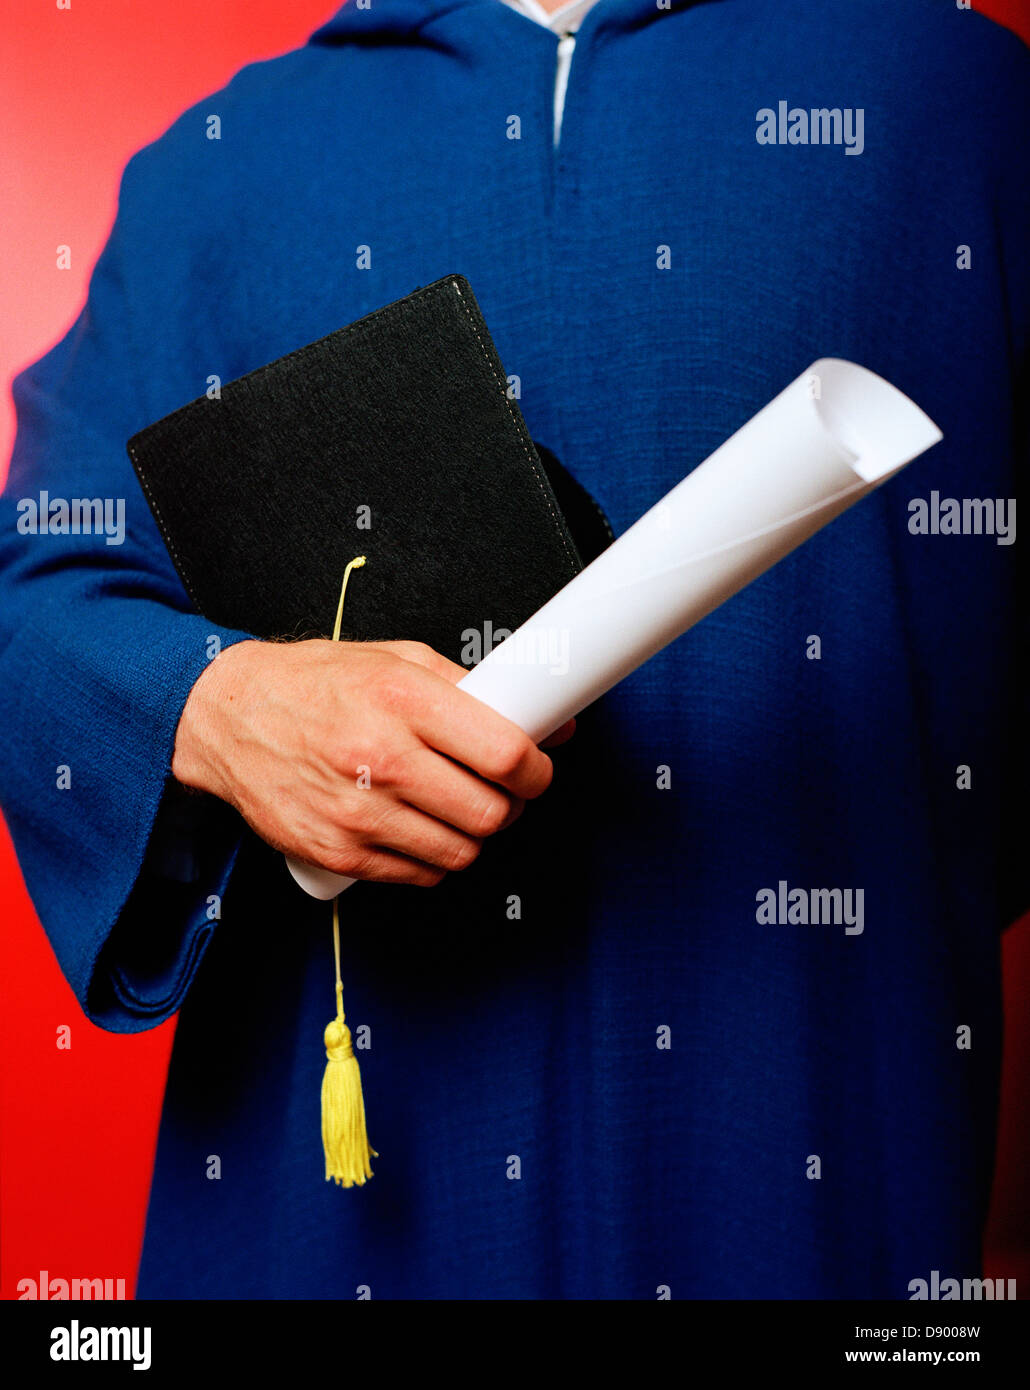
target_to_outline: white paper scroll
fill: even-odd
[[[871,371],[841,359],[820,359],[804,372],[460,681],[459,687],[504,715],[539,742],[830,521],[943,437],[940,430],[909,398]],[[309,895],[328,901],[354,881],[289,858],[291,874]]]

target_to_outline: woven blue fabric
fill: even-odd
[[[141,1297],[423,1298],[906,1297],[911,1279],[975,1275],[992,1163],[1000,1031],[999,933],[1025,905],[1004,796],[1026,782],[1024,698],[1011,676],[1018,651],[1017,546],[988,535],[911,535],[912,497],[1012,498],[1027,425],[1015,406],[1027,339],[1026,51],[1010,33],[937,0],[722,0],[657,9],[651,0],[599,0],[579,30],[558,152],[551,145],[556,37],[495,0],[376,0],[369,10],[349,5],[300,51],[246,69],[131,161],[85,312],[64,341],[18,380],[19,436],[2,512],[2,798],[28,885],[62,967],[88,1015],[110,1030],[139,1031],[182,1009],[163,1117],[140,1281]],[[604,698],[580,750],[555,755],[565,816],[587,832],[569,865],[531,810],[512,834],[549,876],[508,916],[519,882],[500,872],[476,920],[441,924],[417,891],[361,885],[343,900],[348,1020],[371,1031],[361,1057],[377,1176],[360,1192],[325,1184],[317,1125],[323,1029],[334,1009],[327,908],[301,899],[281,865],[229,812],[167,787],[179,711],[219,632],[191,611],[124,455],[131,433],[200,394],[452,271],[470,278],[534,438],[555,451],[621,530],[818,356],[842,355],[886,375],[939,422],[945,441]],[[127,538],[19,535],[17,502],[50,496],[125,498]],[[864,891],[863,931],[758,921],[755,895],[780,884]],[[757,111],[787,105],[864,111],[864,148],[758,143]]]

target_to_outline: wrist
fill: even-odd
[[[246,649],[260,646],[256,640],[247,640],[223,649],[200,674],[191,689],[177,726],[171,769],[173,777],[184,786],[207,792],[228,801],[228,784],[225,772],[224,750],[231,737],[233,706],[242,696],[241,670],[250,654]]]

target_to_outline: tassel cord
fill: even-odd
[[[344,1015],[338,898],[333,900],[333,941],[335,973],[336,1016],[326,1029],[324,1038],[327,1060],[322,1087],[322,1133],[327,1179],[345,1187],[360,1186],[373,1176],[370,1160],[378,1155],[368,1142],[360,1070]],[[332,641],[339,641],[347,586],[352,571],[366,564],[364,556],[352,560],[345,569],[335,621]]]

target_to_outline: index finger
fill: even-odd
[[[552,762],[518,726],[470,694],[450,684],[448,680],[427,672],[425,681],[419,681],[419,696],[409,716],[412,729],[428,746],[464,765],[486,780],[500,785],[517,797],[528,800],[540,795],[550,783],[553,772]]]

